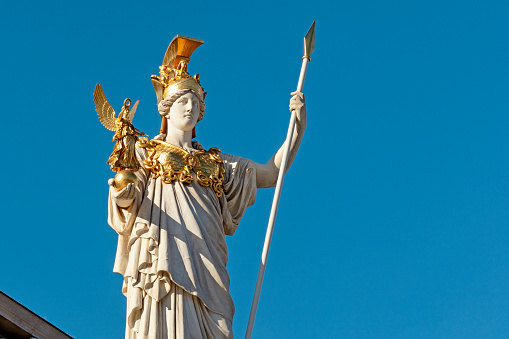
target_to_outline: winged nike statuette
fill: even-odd
[[[113,171],[119,173],[115,176],[116,188],[120,189],[124,187],[130,182],[136,182],[136,177],[133,172],[137,171],[141,167],[136,158],[135,145],[138,137],[146,135],[133,126],[132,121],[138,105],[139,99],[130,109],[131,101],[129,98],[125,99],[123,107],[117,117],[115,117],[115,111],[106,98],[101,85],[97,84],[94,91],[94,99],[97,114],[102,125],[109,130],[115,131],[113,141],[116,141],[114,149],[107,162]]]

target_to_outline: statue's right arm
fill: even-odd
[[[135,172],[138,181],[136,186],[133,184],[129,184],[121,190],[118,190],[112,186],[114,183],[114,179],[108,180],[109,188],[108,211],[108,223],[118,234],[129,234],[131,231],[138,214],[139,209],[141,206],[146,183],[150,174],[145,168],[141,168]],[[143,161],[146,157],[144,151],[136,147],[137,154],[137,158],[139,162]]]
[[[126,208],[130,207],[133,203],[136,195],[136,190],[134,184],[130,183],[127,186],[120,190],[117,190],[114,186],[114,179],[109,179],[108,184],[110,187],[111,198],[118,206],[122,208]]]

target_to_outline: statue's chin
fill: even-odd
[[[137,183],[137,178],[133,171],[125,170],[121,170],[115,175],[114,180],[114,187],[118,190],[120,190],[125,187],[130,183],[133,183],[136,187]]]

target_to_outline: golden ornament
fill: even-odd
[[[137,177],[133,171],[125,170],[121,170],[115,175],[114,180],[114,185],[113,185],[115,189],[120,190],[127,186],[129,183],[133,183],[136,187],[138,183]]]

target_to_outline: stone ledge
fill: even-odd
[[[71,339],[73,338],[28,309],[5,294],[0,291],[0,338],[2,337],[3,331],[7,332],[3,335],[9,335],[14,338],[32,338],[34,337],[40,339]]]

